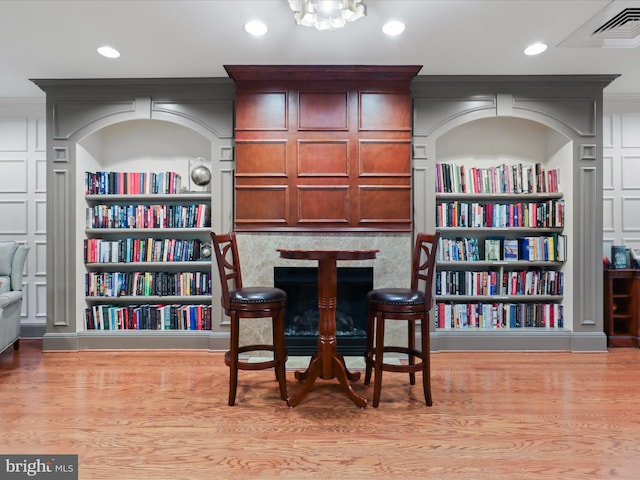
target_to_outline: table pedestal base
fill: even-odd
[[[312,358],[308,368],[304,371],[295,371],[295,378],[303,383],[302,387],[295,396],[287,398],[287,406],[293,407],[300,403],[312,388],[314,383],[317,378],[328,379],[337,378],[348,397],[360,408],[365,408],[367,404],[367,399],[363,398],[356,394],[349,382],[354,382],[360,380],[360,372],[351,372],[347,369],[344,359],[341,355],[337,354],[330,358],[331,372],[329,375],[323,375],[323,359],[320,355],[316,354]]]
[[[287,399],[288,406],[293,407],[302,401],[312,388],[316,378],[329,379],[336,378],[349,398],[360,408],[366,408],[367,400],[356,394],[349,381],[357,381],[360,377],[360,373],[352,373],[347,370],[343,357],[337,351],[336,322],[337,286],[337,260],[362,260],[375,258],[377,250],[293,250],[279,249],[282,258],[301,260],[318,260],[318,289],[319,329],[318,351],[312,358],[308,367],[305,372],[296,372],[295,377],[304,384],[297,394]]]

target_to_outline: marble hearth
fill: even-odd
[[[361,249],[379,249],[376,260],[347,262],[339,262],[339,267],[374,267],[374,288],[397,286],[409,287],[413,241],[411,234],[387,233],[362,234],[274,233],[238,233],[237,238],[242,264],[243,282],[246,286],[257,285],[274,285],[274,267],[316,267],[314,262],[289,260],[280,258],[277,248],[295,249],[300,248],[327,249],[338,248]],[[263,320],[242,327],[241,343],[269,343],[271,339],[271,329],[269,320]],[[397,321],[398,325],[389,325],[386,334],[387,338],[397,344],[406,344],[406,323]]]

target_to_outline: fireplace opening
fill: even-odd
[[[274,267],[274,285],[287,293],[287,307],[285,315],[285,341],[289,355],[311,355],[317,351],[319,316],[317,284],[318,269],[313,267]],[[336,332],[338,353],[347,356],[360,356],[364,354],[366,343],[366,318],[367,310],[366,295],[373,287],[373,267],[338,267],[337,275]]]

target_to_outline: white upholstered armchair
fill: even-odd
[[[15,350],[19,348],[20,328],[20,318],[22,299],[22,285],[24,264],[29,250],[28,246],[20,245],[13,241],[0,241],[0,353],[13,344]]]

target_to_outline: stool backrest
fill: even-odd
[[[235,233],[231,232],[226,234],[216,234],[212,232],[211,235],[213,247],[216,257],[221,285],[222,295],[221,299],[223,307],[227,313],[230,308],[230,290],[242,288],[242,279],[240,263]]]
[[[433,280],[435,268],[436,256],[440,235],[440,231],[434,234],[418,233],[416,237],[416,242],[413,255],[412,265],[411,288],[415,290],[422,289],[425,294],[425,307],[430,308],[432,304]]]

